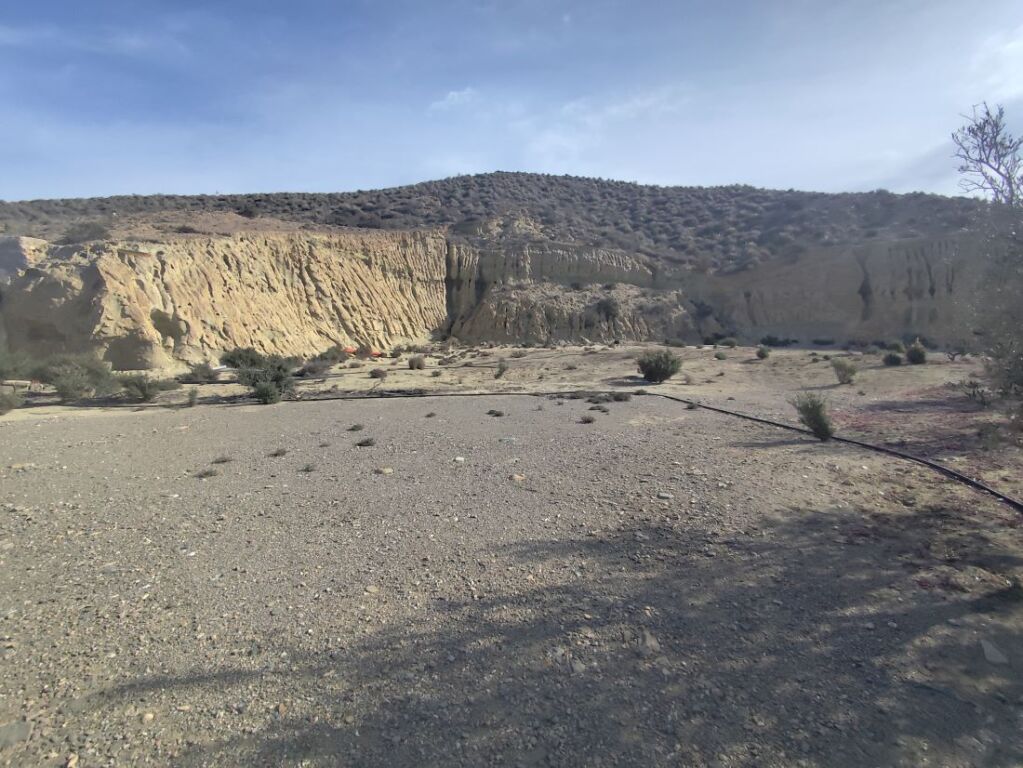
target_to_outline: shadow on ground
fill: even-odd
[[[195,744],[179,756],[178,765],[343,765],[735,765],[780,766],[954,765],[1019,766],[1023,759],[1016,705],[1023,690],[1011,666],[992,666],[957,627],[979,617],[998,616],[999,627],[1020,622],[1023,604],[1002,578],[983,591],[958,592],[916,582],[939,539],[946,545],[948,515],[930,510],[896,517],[839,510],[791,510],[778,522],[724,534],[710,521],[632,527],[553,542],[528,542],[499,549],[496,560],[473,577],[494,591],[475,600],[436,600],[418,620],[374,631],[316,655],[282,647],[258,664],[181,677],[145,677],[108,692],[95,705],[162,692],[206,690],[233,702],[250,683],[273,686],[306,703],[296,714],[271,713],[256,731]],[[975,532],[956,533],[957,567],[1020,569],[1019,559]],[[1014,651],[1012,638],[989,627],[994,642]],[[290,652],[287,662],[277,662],[278,650]]]

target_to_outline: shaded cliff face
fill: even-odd
[[[445,298],[446,243],[443,236],[425,233],[354,232],[341,234],[270,233],[216,238],[183,238],[152,245],[101,243],[84,248],[54,245],[3,289],[0,307],[9,345],[42,354],[52,351],[95,349],[120,370],[165,367],[173,362],[215,359],[223,349],[249,345],[266,352],[309,356],[335,344],[367,344],[382,347],[401,339],[420,339],[444,325],[447,317]]]
[[[170,237],[159,243],[106,242],[80,246],[54,246],[38,240],[10,239],[0,245],[10,284],[0,284],[0,343],[37,353],[94,349],[119,369],[159,368],[217,358],[224,349],[249,345],[263,352],[307,356],[337,344],[388,348],[394,344],[450,335],[465,341],[534,342],[680,338],[691,342],[718,331],[753,341],[768,333],[802,339],[869,340],[918,334],[943,344],[971,340],[971,314],[983,272],[977,245],[966,237],[925,238],[857,247],[818,248],[795,259],[775,259],[735,275],[705,275],[671,262],[611,249],[519,238],[461,238],[441,232],[391,232],[354,230],[329,233],[285,231],[249,232],[217,237]]]

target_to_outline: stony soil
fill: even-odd
[[[295,402],[266,407],[229,402],[186,408],[165,407],[179,392],[154,406],[92,409],[27,408],[0,421],[0,765],[370,765],[1015,766],[1023,764],[1023,664],[1020,517],[1003,506],[911,464],[642,396],[593,410],[586,400],[519,395],[362,401]],[[830,387],[831,372],[794,351],[754,364],[747,349],[717,362],[709,350],[685,350],[691,382],[661,389],[753,412],[783,410],[794,385]],[[579,352],[509,358],[510,371],[495,382],[492,369],[413,373],[398,366],[383,386],[560,388],[588,383],[633,391],[631,351]],[[830,390],[841,420],[965,375],[969,363],[866,371],[852,387]],[[324,391],[373,386],[364,370],[353,369],[302,392]],[[233,385],[201,388],[210,402]]]

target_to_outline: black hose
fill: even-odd
[[[976,490],[983,492],[1006,504],[1018,512],[1023,513],[1023,502],[998,491],[977,480],[938,463],[912,454],[850,438],[834,436],[831,440],[917,463]],[[383,390],[368,394],[350,394],[328,397],[302,398],[306,400],[361,400],[395,398],[442,397],[479,397],[512,396],[542,397],[576,395],[614,395],[614,391],[582,390],[536,392],[428,392],[420,390],[406,391]],[[700,402],[661,393],[643,392],[643,396],[653,396],[749,421],[806,435],[813,436],[811,431],[800,427],[718,407],[707,405]]]

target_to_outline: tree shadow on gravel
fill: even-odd
[[[257,671],[225,669],[197,677],[143,679],[107,693],[117,699],[171,689],[199,690],[230,703],[254,679],[307,702],[300,714],[271,716],[256,731],[191,746],[176,765],[588,765],[783,766],[956,765],[1017,766],[1023,759],[1015,705],[1023,690],[1011,667],[989,665],[965,628],[980,617],[998,620],[984,632],[1019,664],[1023,651],[1004,627],[1023,621],[1023,603],[1000,575],[987,588],[958,592],[920,581],[919,573],[950,562],[935,551],[949,545],[958,551],[955,567],[1020,570],[1020,559],[982,532],[948,527],[955,514],[866,515],[845,510],[791,510],[781,520],[742,531],[721,531],[713,520],[643,525],[556,541],[534,541],[497,550],[495,563],[472,577],[485,586],[489,570],[503,575],[492,593],[475,600],[435,601],[422,620],[366,634],[341,650],[313,654],[291,650],[287,664]]]

